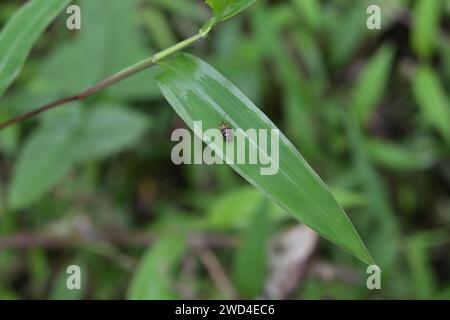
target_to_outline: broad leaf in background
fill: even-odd
[[[68,171],[75,163],[99,158],[109,155],[122,149],[133,143],[141,136],[147,125],[142,115],[118,106],[106,105],[101,105],[83,115],[79,105],[74,105],[63,110],[61,114],[55,115],[47,119],[42,126],[37,129],[25,144],[20,154],[15,167],[9,192],[9,205],[14,209],[20,209],[29,205],[36,201],[56,184]]]
[[[115,1],[105,0],[101,0],[102,4],[101,11],[97,16],[92,15],[93,24],[99,15],[105,15],[107,19],[103,25],[106,30],[107,44],[113,44],[115,47],[106,47],[107,51],[103,57],[106,63],[106,68],[102,77],[106,74],[112,74],[142,59],[149,57],[155,51],[145,46],[146,40],[139,31],[140,25],[140,12],[139,8],[140,4],[140,0]],[[152,68],[124,80],[108,89],[106,92],[117,98],[130,100],[131,99],[156,98],[160,96],[154,77],[157,72],[157,68]],[[99,2],[99,0],[95,0],[90,2]]]
[[[14,168],[8,196],[8,201],[11,208],[19,209],[33,202],[40,197],[64,176],[72,165],[70,156],[71,142],[80,123],[79,112],[70,112],[63,114],[53,121],[45,122],[41,125],[25,143]],[[67,109],[73,110],[79,106],[74,105]]]
[[[427,66],[422,66],[418,68],[413,79],[412,87],[414,95],[424,117],[428,122],[432,126],[443,136],[447,143],[450,143],[450,103],[449,98],[446,94],[444,88],[440,82],[439,78],[433,70]]]
[[[24,5],[8,22],[0,34],[0,98],[18,75],[31,49],[35,42],[48,25],[56,16],[71,0],[31,0]]]
[[[367,250],[351,222],[324,183],[307,163],[287,138],[280,132],[279,161],[279,171],[274,175],[261,175],[259,166],[244,164],[232,164],[231,166],[242,176],[281,207],[331,241],[345,249],[363,261],[369,264],[373,262]],[[194,121],[202,121],[203,129],[217,128],[222,117],[226,114],[233,128],[241,128],[244,132],[250,129],[265,129],[270,131],[277,128],[245,95],[217,71],[197,57],[186,54],[181,54],[172,60],[162,63],[163,73],[156,78],[163,94],[181,118],[193,129]],[[248,135],[244,135],[246,145],[254,145],[258,147],[257,141],[253,141]],[[212,147],[218,148],[217,143],[205,140]],[[234,140],[228,144],[233,145]]]
[[[437,42],[437,38],[439,34],[439,22],[442,11],[442,1],[418,0],[414,9],[414,16],[411,36],[412,38],[412,46],[420,57],[427,58],[432,54]]]
[[[355,113],[361,123],[366,123],[372,116],[374,110],[381,101],[388,84],[393,56],[393,49],[388,46],[383,46],[371,59],[366,65],[359,78],[353,93],[353,108],[355,108]]]
[[[156,299],[160,300],[165,299],[176,299],[177,297],[175,293],[171,282],[174,277],[173,272],[183,255],[186,245],[186,239],[179,235],[164,236],[155,244],[149,248],[142,257],[131,281],[128,291],[127,298],[133,300]]]
[[[40,65],[38,74],[32,79],[31,89],[34,93],[39,94],[43,92],[56,96],[70,95],[83,90],[110,75],[133,63],[151,55],[152,49],[147,47],[141,33],[139,31],[139,1],[135,0],[121,1],[97,0],[93,1],[84,0],[79,4],[82,8],[83,26],[81,30],[77,31],[75,37],[70,37],[52,52]],[[154,80],[154,76],[157,70],[152,68],[124,80],[107,89],[104,93],[122,101],[133,99],[153,98],[160,95],[158,88]]]
[[[124,106],[115,106],[104,104],[95,107],[84,117],[83,122],[77,132],[76,141],[73,142],[71,152],[77,161],[86,161],[99,159],[119,151],[125,147],[133,144],[142,134],[149,124],[148,117],[132,110]]]
[[[257,0],[206,0],[205,2],[212,8],[214,16],[207,24],[213,25],[219,22],[227,19],[237,14],[249,6]]]

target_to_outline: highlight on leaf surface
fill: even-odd
[[[278,162],[278,172],[273,175],[261,175],[259,166],[248,164],[233,163],[229,165],[249,182],[281,207],[300,221],[311,227],[323,236],[354,255],[363,261],[369,264],[373,262],[365,246],[348,217],[333,196],[325,184],[286,137],[280,132],[279,159],[270,159]],[[202,121],[204,128],[217,128],[217,121],[223,114],[227,114],[227,118],[233,128],[241,128],[244,132],[250,129],[265,129],[269,131],[277,128],[244,94],[220,73],[199,58],[188,54],[181,54],[171,60],[160,64],[163,72],[157,77],[157,81],[164,96],[182,119],[193,129],[195,121]],[[258,141],[249,135],[245,135],[245,145],[255,145],[259,149]],[[206,141],[210,147],[221,148],[215,141]]]

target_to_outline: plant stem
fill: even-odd
[[[153,66],[158,62],[171,55],[181,50],[207,35],[211,29],[211,27],[205,29],[201,29],[198,33],[164,50],[157,53],[150,57],[140,61],[116,73],[101,81],[95,85],[76,95],[57,100],[11,119],[5,122],[0,124],[0,130],[22,121],[26,120],[41,113],[73,101],[81,101],[110,86],[130,76]]]

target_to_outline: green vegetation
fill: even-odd
[[[199,0],[75,0],[82,9],[82,30],[66,30],[64,9],[69,1],[33,0],[20,9],[20,0],[0,4],[0,123],[58,98],[75,95],[120,70],[140,72],[124,79],[121,73],[113,79],[121,81],[81,101],[74,101],[0,131],[0,298],[119,298],[142,299],[260,297],[275,283],[273,269],[289,274],[295,290],[279,287],[282,298],[450,298],[449,250],[450,190],[450,44],[450,2],[442,0],[390,1],[291,0],[287,1],[207,0],[209,7]],[[224,114],[234,128],[281,129],[279,174],[263,176],[251,165],[174,165],[171,160],[171,132],[201,119],[208,128],[217,127]],[[298,234],[298,245],[282,250],[289,259],[274,255],[278,243],[297,227],[300,220],[331,241],[300,238],[313,233]],[[369,291],[366,287],[366,265],[340,248],[369,264],[374,260],[382,269],[382,290]],[[65,289],[65,268],[74,263],[83,269],[83,290],[74,293]],[[382,8],[382,30],[366,29],[366,7],[374,2]],[[332,194],[316,173],[327,183]]]

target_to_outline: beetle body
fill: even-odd
[[[222,121],[219,125],[219,130],[220,130],[224,140],[227,142],[230,142],[233,138],[233,132],[230,124]]]

